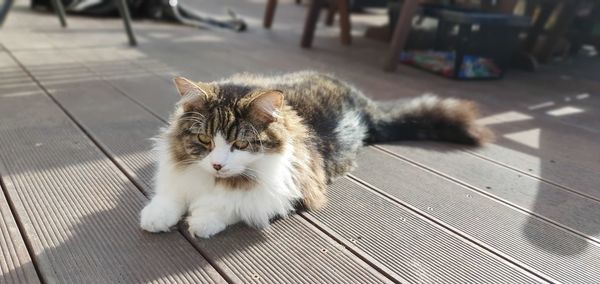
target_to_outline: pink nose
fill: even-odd
[[[220,164],[212,164],[213,168],[218,171],[221,169],[222,169],[222,165]]]

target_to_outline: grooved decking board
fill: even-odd
[[[539,138],[543,146],[539,151],[525,146],[521,147],[515,147],[514,143],[507,141],[498,141],[498,145],[490,145],[487,147],[470,150],[474,153],[498,163],[514,168],[523,172],[543,179],[550,182],[572,189],[600,200],[600,190],[598,190],[598,184],[600,184],[600,176],[597,174],[600,170],[600,154],[596,150],[600,145],[594,145],[590,143],[578,143],[571,141],[564,141],[557,131],[552,135],[545,135],[549,132],[547,131]],[[561,140],[565,142],[560,146],[556,140]],[[570,139],[578,136],[561,136]],[[547,141],[551,141],[552,146],[546,146]],[[581,149],[587,149],[587,154]]]
[[[412,283],[538,283],[542,281],[500,259],[496,256],[482,250],[475,245],[458,239],[455,235],[415,214],[372,192],[348,178],[337,180],[329,189],[328,194],[330,201],[327,207],[322,210],[309,213],[316,219],[394,272]]]
[[[316,213],[316,219],[330,228],[348,238],[348,232],[357,230],[361,232],[364,241],[356,246],[366,254],[373,257],[378,263],[390,269],[400,279],[406,279],[413,283],[432,283],[436,282],[457,283],[477,282],[502,283],[504,279],[511,279],[523,283],[536,282],[530,275],[498,258],[480,250],[454,235],[429,223],[372,193],[367,193],[364,188],[345,180],[341,184],[348,187],[347,199],[342,198],[334,199],[328,208]],[[118,121],[117,117],[124,117],[125,124],[131,121],[141,121],[137,118],[146,111],[118,94],[109,96],[108,91],[99,91],[104,94],[86,97],[80,95],[82,91],[72,91],[79,96],[56,93],[59,100],[85,124],[96,125],[90,132],[94,135],[99,134],[99,141],[112,141],[107,147],[110,149],[131,143],[138,144],[134,149],[148,149],[149,145],[144,140],[143,128],[140,123],[133,124],[129,127],[119,127],[119,129],[137,129],[130,134],[107,126],[105,131],[97,124],[99,119],[108,125]],[[126,93],[130,96],[139,98],[142,103],[154,96],[160,96],[162,92],[152,93],[152,91],[173,88],[166,80],[131,78],[124,79],[112,78],[109,73],[102,74],[111,83],[123,90],[122,86],[130,86]],[[226,232],[212,240],[202,242],[198,245],[210,252],[206,255],[215,255],[216,260],[222,258],[218,252],[221,247],[217,246],[212,250],[212,243],[226,237],[223,245],[240,249],[246,245],[232,244],[239,236],[248,232],[237,228],[233,233]],[[410,226],[391,224],[389,228],[371,227],[371,220],[360,219],[360,215],[368,216],[374,213],[379,216],[404,216],[411,221]],[[237,275],[253,275],[247,271],[256,271],[264,267],[245,264],[235,265],[235,261],[223,261],[224,266],[232,270]],[[333,194],[341,195],[340,184],[332,188]],[[99,109],[87,108],[94,101],[103,106]],[[362,196],[364,202],[356,206],[355,195]],[[376,243],[378,239],[388,250],[384,252]],[[85,62],[97,72],[103,72],[101,68]],[[147,135],[152,135],[155,127],[147,127]],[[349,216],[349,221],[339,221],[339,216]],[[128,165],[135,167],[135,162],[129,164],[126,158],[121,160]],[[380,207],[364,204],[369,202],[377,202]],[[155,121],[149,114],[145,114],[148,121]],[[401,248],[400,243],[409,244],[407,249]],[[456,253],[446,248],[455,248],[462,253]],[[95,85],[94,90],[105,89]],[[123,140],[122,142],[113,141],[115,138]],[[139,172],[133,167],[132,172]],[[421,232],[415,236],[414,231]],[[423,248],[431,248],[430,252]],[[264,249],[269,249],[268,243]]]
[[[412,142],[405,145],[386,145],[382,147],[400,156],[442,173],[520,207],[527,211],[537,214],[561,224],[591,238],[600,244],[600,202],[577,194],[509,169],[507,169],[459,150],[461,148],[447,144],[441,144]]]
[[[16,222],[9,207],[8,202],[2,192],[0,192],[0,283],[40,283],[30,256],[25,245],[25,243],[21,236]]]
[[[358,258],[348,252],[333,240],[317,230],[310,224],[298,217],[294,217],[276,222],[268,229],[260,231],[243,226],[235,226],[209,240],[196,239],[194,244],[235,283],[259,282],[264,283],[390,283],[385,277]],[[52,93],[57,99],[110,154],[129,173],[143,186],[144,190],[150,191],[152,166],[151,142],[149,138],[157,134],[159,129],[164,123],[102,81],[98,79],[81,83],[54,84]],[[37,66],[31,66],[31,72],[36,74]],[[144,93],[150,89],[139,87]],[[161,238],[164,234],[156,234],[155,238]],[[138,224],[131,225],[137,230]],[[88,72],[85,76],[95,76]]]
[[[23,234],[31,244],[35,260],[44,282],[55,283],[125,283],[138,282],[220,283],[224,280],[180,234],[173,233],[157,236],[142,232],[138,227],[138,214],[147,199],[131,183],[46,95],[40,92],[31,92],[26,95],[0,97],[0,160],[0,170],[8,195],[15,207],[15,212],[23,226]]]
[[[592,283],[600,278],[600,249],[598,245],[528,214],[510,208],[477,192],[448,181],[448,180],[398,159],[390,160],[390,155],[368,147],[359,158],[361,166],[352,174],[367,183],[380,189],[400,202],[410,205],[428,216],[445,224],[450,228],[460,231],[484,245],[551,279],[566,283]],[[388,175],[393,171],[395,175]]]
[[[262,231],[247,228],[242,225],[236,225],[224,232],[208,240],[198,241],[198,246],[212,256],[218,265],[225,267],[235,275],[242,279],[242,283],[344,283],[350,284],[357,283],[387,283],[392,281],[384,279],[365,263],[353,256],[342,246],[334,242],[328,237],[322,233],[314,230],[310,224],[298,216],[292,216],[288,219],[275,221],[270,227]]]

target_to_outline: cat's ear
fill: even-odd
[[[174,77],[173,81],[180,96],[199,96],[203,98],[208,98],[210,93],[210,87],[206,84],[198,82],[193,82],[183,77]]]
[[[270,90],[259,94],[253,98],[250,104],[250,113],[253,118],[261,122],[268,124],[276,121],[280,117],[280,113],[283,107],[284,97],[282,92],[277,90]]]
[[[188,112],[195,108],[199,107],[206,103],[209,99],[212,93],[209,85],[202,83],[193,82],[185,78],[181,77],[175,77],[173,81],[179,94],[180,94],[181,98],[178,104],[182,107],[184,112]]]

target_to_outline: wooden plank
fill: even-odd
[[[410,282],[425,282],[456,281],[457,283],[480,282],[484,279],[499,283],[511,278],[518,283],[539,282],[524,270],[515,267],[494,255],[480,249],[461,238],[424,220],[410,212],[348,180],[344,179],[330,189],[332,198],[330,205],[320,212],[305,214],[312,222],[318,222],[321,228],[339,235],[345,240],[344,245],[382,269],[389,270],[385,273],[396,279],[406,279]],[[140,121],[137,117],[143,110],[125,98],[101,96],[94,96],[90,101],[79,102],[75,98],[64,101],[69,109],[82,109],[78,112],[90,118],[81,117],[82,121],[95,121],[99,119],[105,122],[121,117],[128,117],[123,121]],[[171,83],[158,77],[154,78],[134,78],[120,79],[100,70],[106,80],[115,86],[127,88],[127,95],[140,99],[142,103],[162,93],[153,91],[171,87]],[[140,123],[119,129],[138,129],[133,133],[111,133],[122,142],[115,141],[109,147],[116,148],[131,141],[137,141],[138,145],[132,148],[141,149],[150,147],[145,142],[145,136],[141,134]],[[383,229],[379,222],[374,222],[370,217],[379,219],[385,215],[389,220],[399,220],[402,216],[409,222],[396,224],[392,221]],[[92,104],[92,99],[99,105],[106,106],[107,109],[87,108],[83,106]],[[80,54],[82,59],[89,58],[98,58],[100,55]],[[361,242],[346,242],[356,237],[356,231],[361,237]],[[460,255],[446,249],[449,246],[461,251]],[[90,130],[91,134],[104,131],[100,128]],[[148,127],[148,133],[155,131],[156,127]],[[93,71],[98,70],[94,65],[88,65]],[[234,237],[247,232],[235,233]],[[207,250],[213,246],[206,244]],[[434,238],[439,241],[431,242]],[[348,220],[341,220],[345,216]]]
[[[459,185],[429,171],[399,159],[389,160],[390,155],[369,147],[358,159],[363,163],[353,175],[366,183],[382,190],[382,192],[399,202],[414,208],[423,214],[463,234],[537,274],[542,275],[551,282],[584,283],[600,278],[600,263],[598,259],[600,248],[597,244],[534,216],[513,209],[481,193]]]
[[[535,283],[544,281],[471,242],[407,209],[347,178],[343,178],[335,182],[329,189],[328,195],[330,199],[328,206],[322,210],[310,213],[309,218],[331,230],[342,239],[348,241],[347,245],[365,253],[382,265],[411,283]]]
[[[272,283],[389,283],[390,281],[366,263],[353,255],[332,239],[315,229],[312,225],[298,217],[293,217],[275,223],[268,229],[260,231],[244,226],[236,226],[209,240],[195,239],[194,243],[210,260],[234,282],[241,283],[259,282]],[[77,83],[52,84],[52,94],[81,124],[86,130],[121,166],[146,191],[150,190],[153,164],[152,145],[149,138],[157,134],[158,130],[165,123],[121,94],[100,79]],[[31,64],[31,73],[36,74],[38,68],[40,52],[20,52],[16,54],[26,65]],[[50,55],[55,65],[60,60],[67,62],[74,62],[62,53],[54,51],[40,54]],[[138,83],[138,91],[149,92],[155,84],[149,83],[144,87]],[[97,76],[88,70],[86,76]],[[162,84],[169,84],[165,81],[158,80]],[[157,234],[155,238],[160,238],[163,234]]]
[[[15,211],[23,227],[23,232],[30,244],[43,281],[54,283],[147,282],[222,283],[223,279],[190,244],[178,233],[166,234],[160,237],[142,232],[138,227],[138,213],[147,200],[116,166],[100,151],[46,95],[38,91],[0,97],[0,148],[7,149],[0,152],[0,169],[8,197],[12,200]],[[16,65],[8,59],[6,53],[1,53],[2,63],[12,68]],[[21,71],[18,76],[27,76]]]
[[[473,187],[477,190],[495,197],[509,205],[518,207],[523,210],[550,220],[600,244],[600,199],[593,199],[572,191],[550,184],[520,173],[500,166],[487,160],[482,159],[460,150],[458,146],[429,143],[402,143],[405,145],[385,145],[381,147],[394,154],[450,177],[463,184]],[[544,165],[540,165],[539,171],[544,172]]]
[[[576,191],[596,199],[600,198],[600,193],[596,188],[600,181],[600,177],[596,174],[600,169],[599,159],[600,155],[596,150],[600,145],[589,136],[576,129],[537,121],[522,121],[495,125],[491,125],[498,137],[496,144],[487,147],[468,150],[479,156],[494,162],[517,170],[524,174],[534,176],[550,183]],[[510,116],[507,112],[501,115]]]
[[[40,283],[31,258],[28,252],[24,241],[19,231],[19,229],[10,209],[8,202],[3,192],[0,195],[0,279],[0,283],[14,284],[21,283]]]
[[[29,253],[5,194],[6,190],[3,180],[5,173],[2,169],[4,168],[2,158],[0,161],[0,205],[0,283],[40,283],[40,281]],[[0,44],[0,104],[13,97],[35,95],[40,95],[41,91],[21,71],[6,54],[2,46]],[[0,158],[5,150],[0,151]],[[0,136],[3,136],[1,129]],[[0,126],[4,124],[3,120]]]

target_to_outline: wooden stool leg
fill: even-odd
[[[62,27],[67,27],[66,18],[64,7],[61,1],[62,0],[52,0],[51,3],[59,18],[60,23]]]
[[[263,27],[268,29],[271,28],[277,4],[277,0],[268,0],[263,21]]]
[[[395,71],[397,67],[400,51],[404,49],[405,44],[412,26],[412,20],[417,10],[419,4],[419,0],[405,0],[401,7],[400,13],[393,34],[392,41],[388,50],[383,67],[385,71],[390,72]]]
[[[337,8],[339,12],[340,24],[340,33],[341,41],[343,45],[347,45],[351,44],[351,30],[350,15],[348,5],[348,0],[337,0]]]
[[[136,46],[137,42],[131,26],[131,18],[128,7],[126,1],[127,0],[115,0],[119,11],[123,19],[124,23],[125,30],[128,37],[129,43],[132,46]]]
[[[320,12],[320,10],[323,5],[323,0],[313,0],[310,5],[308,11],[307,17],[305,23],[303,33],[301,40],[301,47],[310,48],[312,44],[314,37],[316,26]]]

